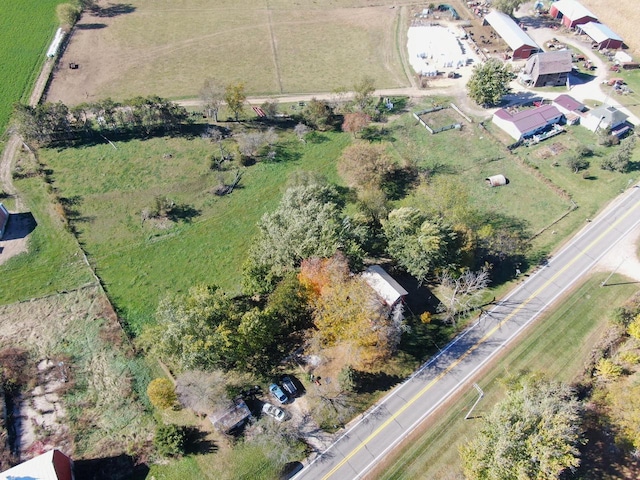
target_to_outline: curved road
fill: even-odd
[[[503,351],[530,324],[553,305],[562,295],[582,281],[591,268],[622,238],[640,224],[640,186],[636,185],[618,198],[542,266],[471,326],[452,341],[435,357],[421,367],[415,374],[400,385],[358,420],[354,422],[322,453],[310,461],[294,478],[298,480],[319,479],[358,479],[364,476],[414,429],[437,410],[444,402],[470,383],[481,368]]]

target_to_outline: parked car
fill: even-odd
[[[297,389],[295,385],[289,376],[284,376],[282,379],[282,385],[285,391],[292,397],[296,396],[297,392]]]
[[[289,400],[287,396],[278,385],[274,383],[269,386],[269,390],[272,395],[281,403],[285,403]]]
[[[263,413],[272,417],[279,421],[284,421],[287,417],[286,412],[281,408],[275,406],[268,402],[263,404],[262,409]]]

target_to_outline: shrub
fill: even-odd
[[[591,148],[584,145],[579,145],[575,148],[575,152],[576,156],[581,157],[589,157],[593,156],[594,152]]]
[[[177,399],[173,383],[168,378],[156,378],[150,382],[147,388],[147,394],[151,403],[157,408],[165,409],[175,406]]]
[[[613,379],[619,377],[622,373],[622,367],[614,362],[610,359],[606,358],[601,358],[598,362],[596,366],[596,375],[606,380]]]
[[[574,173],[578,173],[581,170],[585,170],[590,167],[590,162],[581,156],[572,156],[567,161],[567,165]]]
[[[165,457],[170,456],[178,456],[184,453],[186,434],[186,428],[172,424],[159,426],[153,440],[153,444],[158,454]]]
[[[351,365],[347,365],[340,370],[338,377],[338,381],[340,386],[342,390],[349,392],[354,392],[356,388],[356,372]]]
[[[630,351],[625,351],[627,352],[622,352],[618,357],[619,360],[623,363],[631,365],[635,365],[639,363],[640,363],[640,355],[634,352]]]
[[[627,330],[628,334],[633,337],[639,340],[640,340],[640,315],[639,313],[629,325],[628,324]]]

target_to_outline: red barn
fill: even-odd
[[[590,37],[594,44],[599,49],[617,49],[622,48],[623,43],[623,39],[604,24],[593,22],[589,22],[578,27],[583,33]]]
[[[563,25],[568,28],[572,28],[579,25],[598,21],[597,17],[585,7],[575,0],[559,0],[552,4],[549,13],[552,17],[561,19]]]
[[[515,22],[510,16],[498,11],[492,11],[484,17],[484,23],[489,24],[513,51],[513,59],[527,59],[534,53],[541,51],[541,49]]]

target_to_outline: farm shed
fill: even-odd
[[[630,55],[625,52],[621,51],[619,51],[615,53],[614,58],[616,62],[623,63],[628,63],[633,61],[633,59]]]
[[[74,480],[73,467],[73,461],[66,455],[57,449],[53,449],[18,465],[0,474],[0,480],[20,479],[39,480]]]
[[[581,122],[582,125],[592,131],[595,132],[602,128],[607,129],[607,128],[614,129],[626,123],[628,116],[624,113],[612,106],[603,105],[590,111]]]
[[[485,178],[486,182],[492,187],[503,186],[508,184],[509,183],[507,178],[503,175],[501,174],[497,174],[499,175],[495,175]]]
[[[562,24],[568,28],[572,28],[578,25],[585,24],[591,22],[597,22],[598,18],[584,6],[575,0],[559,0],[556,2],[552,3],[549,11],[550,17],[561,19]]]
[[[590,22],[576,27],[589,37],[590,37],[598,49],[618,49],[622,47],[623,43],[623,39],[604,24],[594,22]]]
[[[528,109],[513,113],[505,109],[500,109],[495,112],[491,121],[503,130],[516,140],[520,140],[524,138],[530,137],[550,126],[558,123],[563,119],[563,115],[554,105],[544,105],[536,108]]]
[[[393,307],[409,293],[379,265],[373,265],[368,268],[362,273],[362,277],[365,281],[376,293],[384,302],[389,307]]]
[[[512,18],[505,14],[497,11],[493,11],[486,15],[484,21],[490,25],[496,32],[507,44],[513,52],[513,59],[526,59],[533,53],[541,51],[541,49],[515,22]]]
[[[6,226],[8,222],[10,214],[9,213],[5,206],[1,203],[0,204],[0,239],[2,239],[3,235],[4,235]]]
[[[226,411],[216,418],[209,416],[209,419],[216,429],[223,433],[227,434],[240,427],[251,417],[251,411],[243,400],[236,400],[235,404],[226,410]]]
[[[561,86],[566,84],[568,78],[568,74],[572,71],[572,58],[570,50],[561,50],[557,51],[537,53],[528,58],[521,77],[525,80],[527,84],[534,87],[553,86]]]
[[[56,56],[63,38],[64,38],[65,33],[62,28],[58,28],[55,35],[53,40],[47,52],[47,57],[52,58]]]

